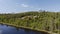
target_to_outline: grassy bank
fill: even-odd
[[[0,23],[8,25],[12,25],[13,26],[25,28],[35,30],[47,32],[51,32],[50,31],[54,33],[59,32],[56,30],[59,30],[60,24],[60,12],[51,12],[41,11],[43,12],[39,11],[41,12],[27,12],[23,13],[11,14],[0,14]]]
[[[35,28],[27,27],[23,26],[19,26],[14,24],[4,23],[0,22],[0,24],[7,25],[7,26],[11,26],[19,28],[27,29],[31,30],[29,29],[33,30],[46,33],[51,34],[59,34],[57,33],[56,33],[49,31],[39,29]],[[59,33],[60,31],[60,30],[58,31]]]

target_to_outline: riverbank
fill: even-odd
[[[0,22],[7,25],[14,26],[20,28],[18,27],[29,29],[40,31],[46,32],[48,33],[52,33],[55,32],[53,33],[58,33],[58,29],[60,33],[60,27],[59,29],[60,25],[60,13],[58,12],[51,12],[41,11],[43,12],[39,11],[40,12],[37,11],[35,12],[27,12],[14,14],[0,14]],[[51,32],[50,32],[50,31],[51,31]]]
[[[52,33],[49,31],[42,30],[38,29],[34,29],[30,27],[19,26],[14,24],[4,23],[1,22],[0,24],[2,24],[15,27],[27,29],[31,30],[29,29],[34,30],[47,33],[50,34],[59,34],[57,33]]]

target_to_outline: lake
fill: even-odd
[[[36,31],[28,29],[21,28],[17,28],[12,26],[2,25],[0,23],[0,34],[48,34],[48,33]]]

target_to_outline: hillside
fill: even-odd
[[[60,12],[44,12],[46,11],[40,12],[42,11],[38,12],[37,11],[35,12],[27,12],[23,13],[11,14],[0,14],[0,22],[3,23],[13,24],[17,26],[20,26],[29,27],[33,29],[36,29],[49,31],[58,32],[56,31],[60,30]]]

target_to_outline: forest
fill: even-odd
[[[28,27],[32,29],[39,30],[43,30],[55,32],[58,33],[56,32],[60,32],[60,12],[55,12],[43,11],[32,11],[28,12],[18,13],[13,14],[13,13],[4,14],[0,14],[0,23],[4,24],[2,23],[11,24],[12,24],[19,27],[23,26],[24,27]]]

